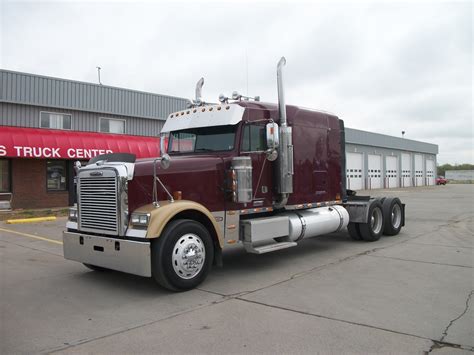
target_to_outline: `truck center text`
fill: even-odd
[[[108,149],[92,149],[74,148],[62,149],[58,147],[37,147],[17,146],[13,146],[14,151],[16,157],[27,158],[50,158],[89,159],[94,157],[98,155],[105,154],[113,153],[113,151]],[[0,145],[0,157],[8,156],[7,149],[4,145]]]

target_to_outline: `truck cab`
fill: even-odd
[[[187,109],[170,114],[162,130],[160,157],[137,160],[130,154],[109,154],[93,158],[88,165],[77,171],[77,206],[71,210],[64,237],[64,254],[66,258],[78,261],[93,269],[112,269],[153,278],[161,285],[172,290],[180,291],[194,288],[203,281],[214,264],[223,265],[222,252],[226,246],[241,243],[247,252],[261,254],[295,246],[303,239],[348,229],[353,239],[375,241],[383,234],[398,234],[404,223],[404,205],[397,199],[377,199],[356,196],[345,188],[345,145],[343,121],[332,114],[285,104],[282,80],[282,68],[285,63],[283,57],[278,66],[279,104],[269,104],[235,95],[233,102],[223,96],[219,104],[204,104],[198,94],[193,105]]]

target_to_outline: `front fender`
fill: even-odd
[[[160,207],[156,207],[152,204],[145,205],[135,210],[134,212],[146,213],[150,213],[150,219],[147,230],[146,237],[150,239],[159,238],[168,222],[172,220],[179,213],[187,211],[195,211],[203,215],[207,218],[214,229],[215,233],[217,236],[220,247],[223,248],[224,242],[223,232],[216,222],[214,217],[208,209],[202,205],[196,202],[187,200],[177,200],[173,202],[167,201],[159,201]]]

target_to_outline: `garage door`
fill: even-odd
[[[412,186],[411,162],[411,158],[410,154],[402,153],[402,177],[401,181],[402,183],[402,187],[407,187]]]
[[[431,186],[434,185],[435,185],[435,165],[433,160],[429,159],[427,159],[426,162],[426,184]]]
[[[423,176],[423,162],[422,155],[418,154],[416,154],[415,157],[415,180],[414,178],[415,184],[413,185],[418,186],[422,186],[424,185]]]
[[[347,188],[353,190],[359,190],[363,189],[362,171],[363,163],[363,155],[360,153],[346,153],[346,168]]]
[[[385,187],[388,188],[393,188],[398,187],[398,158],[394,156],[387,156],[386,159],[385,181]]]
[[[375,189],[382,188],[382,187],[381,168],[382,170],[381,164],[382,160],[380,155],[373,155],[369,154],[368,157],[368,166],[367,175],[368,179],[367,180],[367,184],[369,189]]]

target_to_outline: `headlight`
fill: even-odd
[[[132,213],[131,220],[131,224],[135,226],[148,226],[150,215],[149,213]]]
[[[77,221],[77,208],[73,207],[75,208],[70,208],[69,211],[69,220],[72,221]]]

